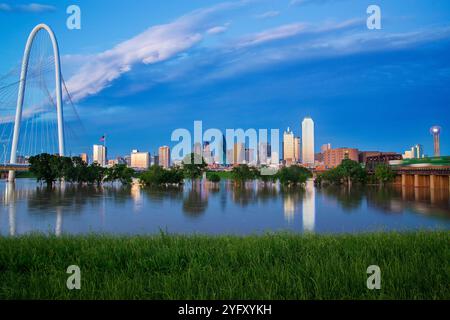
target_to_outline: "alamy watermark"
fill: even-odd
[[[375,265],[371,265],[366,269],[367,274],[371,274],[370,275],[367,280],[366,284],[368,289],[371,290],[377,289],[377,290],[381,289],[381,270],[379,266]]]
[[[226,129],[224,134],[220,129],[214,128],[210,128],[203,132],[203,125],[202,121],[194,121],[194,125],[193,136],[188,129],[182,128],[175,129],[171,135],[171,142],[178,142],[173,148],[171,152],[171,158],[182,160],[189,165],[192,160],[187,156],[193,153],[201,156],[197,157],[192,157],[195,164],[201,164],[203,157],[207,163],[215,163],[225,165],[236,163],[245,163],[246,153],[252,153],[252,160],[248,160],[249,164],[258,164],[265,165],[278,164],[280,152],[279,140],[280,138],[279,129],[256,129],[252,128],[248,129]],[[205,149],[207,149],[207,153],[205,157]]]
[[[79,266],[75,265],[72,265],[67,268],[66,272],[67,274],[71,274],[68,278],[66,282],[66,285],[69,290],[75,290],[73,289],[80,290],[81,288],[81,272]]]

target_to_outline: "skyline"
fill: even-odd
[[[74,95],[80,116],[87,129],[83,142],[84,150],[68,147],[66,152],[74,154],[88,152],[100,135],[107,133],[109,141],[108,149],[111,156],[123,155],[134,149],[156,152],[158,147],[169,143],[172,130],[186,127],[195,120],[201,120],[208,128],[277,128],[281,131],[290,126],[296,134],[300,131],[301,115],[311,115],[316,123],[316,153],[321,145],[330,143],[335,147],[350,147],[362,150],[395,151],[401,153],[417,143],[423,145],[426,154],[432,155],[433,143],[428,130],[433,124],[444,127],[441,136],[441,155],[450,154],[449,132],[450,92],[447,84],[450,79],[450,63],[447,58],[450,52],[450,4],[438,1],[427,7],[426,1],[417,1],[406,7],[404,1],[378,1],[384,17],[382,30],[370,31],[365,27],[367,0],[354,5],[347,1],[331,1],[293,6],[289,1],[257,1],[211,2],[209,8],[199,1],[172,6],[168,4],[156,4],[158,11],[151,4],[134,1],[129,2],[129,15],[144,11],[132,21],[124,18],[120,28],[105,22],[121,13],[119,2],[111,1],[106,14],[101,1],[94,3],[79,1],[83,14],[82,30],[74,31],[65,30],[65,6],[55,1],[39,1],[45,6],[38,14],[24,10],[0,11],[1,35],[5,45],[0,49],[3,59],[0,65],[0,74],[6,73],[20,61],[27,34],[36,22],[47,22],[54,28],[61,49],[63,72]],[[112,80],[105,83],[85,81],[90,86],[81,88],[77,79],[83,79],[83,70],[93,68],[98,74]],[[133,48],[143,48],[143,56],[129,56]],[[17,27],[10,31],[5,25],[13,23]],[[129,65],[123,64],[125,55],[129,58]],[[92,64],[109,67],[100,69]],[[168,45],[171,52],[163,51]]]

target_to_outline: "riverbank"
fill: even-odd
[[[65,236],[60,238],[35,235],[14,238],[0,237],[0,299],[450,299],[450,275],[448,262],[450,258],[450,233],[445,231],[437,232],[383,233],[352,235],[329,235],[323,236],[283,234],[241,237],[229,236],[174,236],[170,235],[121,237],[109,236]],[[366,286],[367,277],[366,270],[369,265],[378,265],[381,269],[381,290],[368,290]],[[69,291],[66,287],[68,265],[78,265],[81,270],[81,290]]]

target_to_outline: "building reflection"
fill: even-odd
[[[288,194],[284,197],[283,201],[284,207],[284,215],[285,219],[288,223],[292,223],[294,221],[295,209],[295,202],[292,196],[293,195]]]
[[[314,181],[310,178],[306,183],[305,192],[302,205],[303,228],[304,232],[314,232],[315,226],[315,190]]]

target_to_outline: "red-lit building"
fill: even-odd
[[[341,164],[341,162],[345,159],[349,159],[358,162],[359,158],[359,153],[358,149],[350,148],[336,148],[338,149],[334,149],[326,150],[323,154],[323,161],[326,168],[332,168],[336,167]]]

